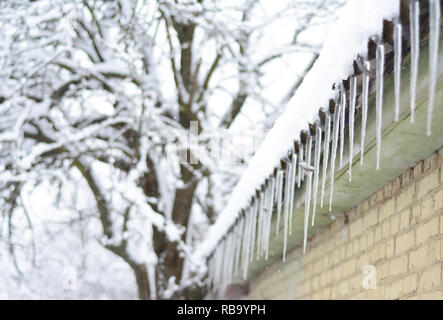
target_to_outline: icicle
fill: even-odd
[[[321,191],[321,200],[320,207],[323,207],[324,201],[325,187],[326,183],[327,171],[328,164],[330,136],[331,118],[329,114],[329,112],[326,116],[325,123],[325,139],[324,143],[323,160],[323,170],[322,174]]]
[[[365,73],[363,73],[362,86],[362,117],[361,138],[361,154],[360,163],[362,166],[363,162],[364,156],[365,142],[366,128],[367,118],[368,106],[369,84],[369,77],[370,76]],[[370,62],[368,61],[364,61],[364,65],[367,70],[370,70]]]
[[[345,138],[344,130],[345,128],[345,122],[346,102],[346,93],[345,88],[342,87],[341,92],[341,104],[342,106],[340,116],[340,156],[339,167],[341,168],[343,165],[344,142]]]
[[[429,94],[427,116],[427,135],[430,136],[431,134],[431,123],[435,97],[435,92],[437,76],[438,50],[439,42],[440,20],[440,0],[430,0],[430,6],[429,11],[430,21],[429,50]]]
[[[268,214],[268,218],[266,234],[266,239],[267,237],[266,244],[265,259],[268,260],[269,248],[269,244],[271,231],[272,213],[273,206],[274,202],[275,192],[275,186],[276,180],[274,175],[271,179],[270,186],[269,198],[268,207],[269,212]]]
[[[317,123],[316,130],[315,144],[314,163],[314,177],[313,198],[313,209],[312,222],[312,226],[314,226],[315,217],[317,200],[318,186],[319,180],[320,160],[321,148],[322,132],[320,127]]]
[[[290,170],[290,165],[286,165],[285,176],[285,184],[284,209],[284,235],[283,256],[283,261],[285,261],[287,244],[288,228],[289,205],[289,200],[290,186],[289,182]]]
[[[264,218],[263,220],[264,204],[264,200],[263,193],[264,192],[260,191],[259,200],[259,213],[258,224],[259,226],[257,236],[258,239],[257,244],[257,251],[256,260],[258,261],[262,254],[263,245],[263,226]]]
[[[296,180],[295,182],[296,177],[297,159],[297,155],[294,153],[292,156],[291,172],[290,185],[290,198],[289,219],[289,235],[292,235],[292,220],[294,212],[293,208],[294,206],[295,186]]]
[[[261,239],[261,244],[260,257],[261,255],[262,257],[265,252],[266,235],[267,223],[268,218],[267,220],[268,213],[267,208],[268,202],[267,204],[269,191],[268,188],[268,184],[266,184],[265,188],[262,194],[263,200],[262,218]]]
[[[330,173],[330,190],[329,211],[333,210],[332,209],[333,194],[334,188],[334,183],[335,169],[336,157],[338,145],[338,138],[340,121],[340,117],[342,106],[341,102],[336,109],[334,115],[333,133],[332,150],[331,156]]]
[[[410,0],[410,24],[411,46],[411,59],[410,98],[411,123],[415,122],[415,111],[416,89],[418,72],[419,50],[419,41],[420,43],[419,34],[419,0]]]
[[[349,121],[349,181],[352,181],[352,169],[354,149],[354,126],[355,110],[356,104],[357,86],[357,82],[356,77],[351,77],[350,82],[350,98]]]
[[[395,109],[395,113],[394,120],[398,122],[400,110],[400,99],[401,77],[401,70],[402,48],[402,27],[401,22],[397,20],[394,27],[394,32],[393,36],[394,44],[394,87]]]
[[[244,245],[244,256],[242,260],[243,274],[243,279],[246,280],[247,276],[248,268],[249,264],[250,250],[252,235],[252,222],[253,218],[252,211],[252,207],[250,207],[247,213],[247,220],[245,228],[246,238],[246,242]]]
[[[277,212],[276,231],[276,235],[278,234],[280,222],[282,206],[282,197],[283,189],[282,191],[283,185],[283,170],[278,170],[277,175],[277,188],[276,193],[277,191]]]
[[[245,259],[247,260],[245,250],[246,252],[247,238],[249,233],[247,232],[249,219],[249,215],[248,217],[246,211],[245,214],[242,220],[242,225],[239,225],[237,230],[236,231],[237,237],[239,240],[238,255],[237,266],[237,270],[236,275],[238,275],[239,271],[240,271]]]
[[[307,183],[305,201],[305,207],[304,228],[303,254],[304,253],[306,252],[307,238],[308,226],[311,197],[312,179],[312,171],[308,171],[307,174]],[[311,156],[312,142],[312,138],[309,134],[308,138],[306,154],[306,164],[311,167]]]
[[[304,158],[303,145],[301,145],[299,151],[299,155],[298,170],[299,174],[298,175],[298,184],[297,182],[298,188],[300,188],[302,179],[303,179],[304,172],[303,168],[301,164],[304,162]]]
[[[376,165],[376,169],[379,170],[380,159],[381,145],[382,116],[383,98],[383,87],[384,65],[384,45],[378,43],[376,53],[376,140],[377,146]]]
[[[253,208],[252,229],[251,245],[250,252],[250,262],[254,261],[253,260],[253,256],[255,245],[256,241],[257,243],[256,236],[257,225],[258,205],[258,201],[256,197],[253,202]]]

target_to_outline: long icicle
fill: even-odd
[[[379,170],[380,163],[381,143],[382,117],[383,97],[383,87],[384,83],[383,79],[384,73],[384,44],[377,44],[376,57],[376,140],[377,146],[376,165],[376,169]]]
[[[315,217],[317,204],[317,197],[319,180],[320,160],[322,136],[322,132],[321,128],[319,124],[317,124],[316,129],[315,145],[314,162],[314,169],[313,198],[313,207],[312,222],[312,226],[314,226]]]
[[[369,84],[369,80],[370,80],[369,76],[365,73],[363,73],[362,84],[362,115],[361,138],[361,153],[360,162],[361,166],[363,164],[365,145],[366,128],[368,109]],[[364,61],[364,65],[367,70],[370,70],[370,62],[368,61]]]
[[[258,206],[258,201],[256,197],[255,196],[252,206],[253,210],[252,227],[251,245],[250,252],[250,262],[253,262],[254,251],[257,240],[256,239],[257,222]]]
[[[305,192],[306,192],[305,197],[305,206],[304,229],[303,252],[304,254],[306,251],[307,241],[308,227],[310,207],[312,187],[312,171],[308,171],[307,174],[307,184]],[[312,138],[309,134],[308,138],[306,153],[306,164],[309,168],[311,165],[311,156],[312,142]]]
[[[288,223],[289,203],[289,194],[290,190],[289,185],[289,173],[290,165],[287,165],[285,171],[285,183],[284,190],[285,188],[284,207],[284,234],[283,255],[283,261],[285,261],[286,255],[287,244],[288,228]]]
[[[294,211],[294,205],[295,189],[295,185],[296,181],[295,181],[297,162],[297,154],[293,153],[292,157],[291,168],[290,189],[290,197],[289,218],[289,235],[292,235],[292,223]]]
[[[352,169],[354,150],[354,126],[355,110],[356,104],[357,86],[357,82],[356,77],[352,76],[350,82],[350,96],[349,119],[349,181],[352,181]]]
[[[438,51],[439,42],[440,20],[440,0],[430,0],[429,5],[430,24],[429,47],[429,94],[427,114],[427,135],[430,136],[431,134],[432,112],[433,113],[437,75]]]
[[[419,51],[419,41],[420,43],[419,34],[419,0],[410,0],[410,25],[411,47],[411,58],[410,91],[410,103],[411,123],[415,122],[415,109],[416,91],[418,71]]]
[[[330,192],[329,207],[329,211],[333,210],[332,209],[334,187],[335,167],[337,151],[338,143],[338,137],[340,122],[340,116],[342,105],[340,102],[337,107],[334,114],[333,134],[332,149],[331,157],[330,170]]]
[[[282,206],[282,199],[283,189],[282,191],[283,185],[283,170],[279,169],[277,173],[277,212],[276,231],[276,235],[278,235],[280,223]]]
[[[288,177],[286,181],[287,184],[288,182],[288,235],[291,235],[292,233],[292,227],[289,222],[291,219],[291,202],[293,199],[293,194],[291,194],[291,189],[292,175],[293,167],[292,162],[292,158],[290,158],[288,164],[289,169],[288,170]]]
[[[342,106],[340,116],[340,156],[339,167],[340,169],[343,165],[343,159],[344,147],[345,133],[344,135],[345,129],[345,119],[346,105],[346,101],[347,97],[346,96],[346,92],[344,87],[343,86],[340,92],[341,92],[341,102]]]
[[[324,142],[323,161],[323,170],[322,174],[321,191],[321,196],[320,207],[323,207],[324,203],[325,188],[327,175],[328,162],[329,154],[330,134],[331,128],[331,118],[329,114],[330,113],[326,114],[325,123],[325,138]]]
[[[397,20],[394,27],[393,42],[394,40],[394,91],[395,107],[395,111],[394,120],[398,122],[400,110],[400,100],[401,78],[401,71],[402,49],[402,26],[399,20]]]
[[[275,178],[273,175],[271,178],[268,205],[268,217],[266,235],[265,259],[268,260],[269,248],[270,237],[271,231],[272,213],[274,201],[275,187]]]
[[[252,232],[251,227],[251,222],[252,218],[251,211],[252,211],[250,206],[246,212],[246,220],[244,232],[246,233],[246,241],[243,245],[242,260],[241,258],[243,273],[243,279],[247,279],[247,272],[249,259],[250,241],[251,236]]]

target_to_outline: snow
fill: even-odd
[[[300,132],[308,129],[308,123],[314,123],[318,118],[318,111],[320,107],[327,105],[329,100],[334,94],[332,85],[351,75],[353,61],[358,55],[366,56],[367,42],[371,36],[379,35],[382,31],[383,19],[392,19],[398,15],[399,1],[373,0],[349,0],[336,24],[332,29],[324,44],[319,57],[294,96],[290,101],[282,115],[278,118],[266,137],[236,186],[225,208],[220,214],[216,222],[210,229],[205,240],[195,253],[195,257],[203,259],[212,252],[228,229],[234,222],[241,209],[246,208],[255,192],[278,165],[280,161],[292,147],[294,140],[299,140]]]

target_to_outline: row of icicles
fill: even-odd
[[[322,109],[324,125],[324,135],[320,126],[320,120],[311,128],[310,132],[303,132],[300,141],[296,141],[287,158],[281,161],[281,166],[275,170],[256,193],[249,206],[241,211],[237,219],[212,253],[209,259],[208,276],[210,286],[230,284],[235,277],[241,276],[246,280],[250,263],[261,258],[268,259],[270,237],[272,233],[278,234],[281,220],[283,218],[283,261],[285,261],[288,235],[292,235],[292,218],[294,210],[294,197],[296,184],[299,189],[303,180],[305,185],[305,198],[303,254],[306,250],[308,229],[312,197],[312,213],[311,224],[314,225],[318,193],[320,184],[320,208],[325,204],[325,186],[329,168],[330,187],[329,208],[331,212],[334,189],[334,178],[337,154],[339,152],[339,167],[343,167],[343,158],[345,134],[345,113],[347,105],[346,88],[342,83],[335,87],[335,97],[331,102],[333,107],[326,111]],[[440,0],[429,0],[429,99],[427,114],[427,135],[431,135],[431,123],[437,77],[437,68],[440,22]],[[411,0],[409,6],[411,55],[410,92],[410,120],[414,122],[420,41],[419,0]],[[381,143],[385,46],[380,39],[376,42],[375,64],[376,146],[376,170],[380,165],[380,151]],[[394,75],[394,93],[395,109],[394,120],[398,121],[400,110],[400,87],[402,52],[402,25],[398,18],[393,21]],[[361,105],[362,113],[361,146],[365,145],[365,137],[368,108],[369,85],[372,75],[370,61],[356,59],[362,75]],[[354,121],[357,97],[357,75],[352,75],[349,81],[349,95],[348,118],[350,158],[349,165],[349,180],[352,180],[352,160],[354,153]],[[276,213],[276,228],[271,231],[271,219]],[[361,150],[360,162],[363,163],[364,151],[363,146]],[[320,177],[321,153],[323,153],[321,182]]]

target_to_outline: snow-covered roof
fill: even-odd
[[[328,105],[329,101],[336,93],[333,88],[334,84],[339,83],[350,75],[353,69],[353,61],[359,56],[366,57],[368,39],[381,34],[383,30],[383,19],[391,20],[399,14],[399,0],[349,0],[342,12],[342,14],[330,32],[324,44],[318,59],[283,112],[267,135],[234,189],[225,209],[220,213],[216,222],[207,233],[207,237],[195,253],[195,257],[199,259],[208,257],[236,220],[240,212],[248,206],[255,193],[280,164],[281,159],[287,155],[288,150],[292,150],[295,141],[300,139],[300,133],[304,130],[309,130],[309,124],[315,123],[319,118],[319,109]]]

